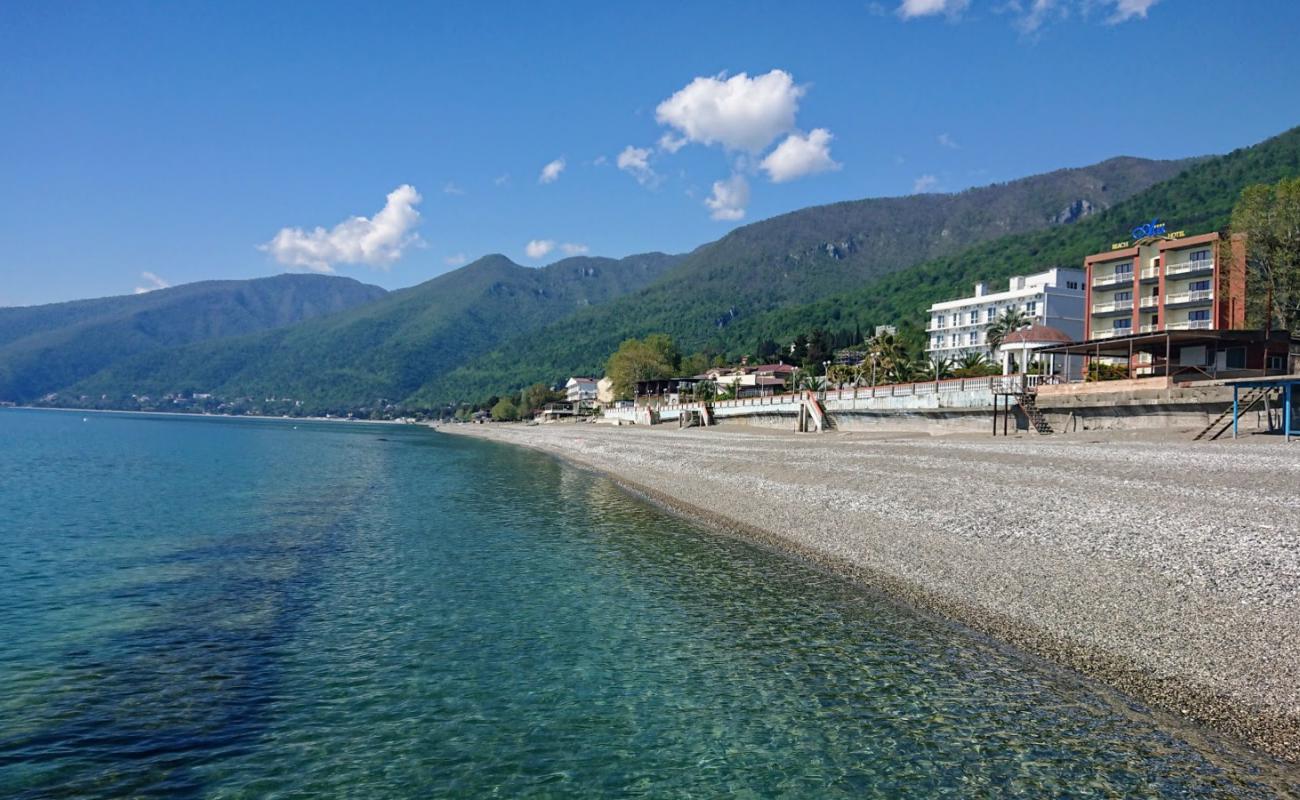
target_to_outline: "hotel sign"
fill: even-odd
[[[1131,240],[1113,243],[1110,250],[1118,250],[1145,244],[1159,240],[1175,240],[1186,236],[1185,231],[1167,232],[1165,223],[1161,222],[1156,217],[1149,222],[1136,226],[1130,232]]]

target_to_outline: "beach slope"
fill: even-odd
[[[1049,439],[791,434],[753,429],[621,428],[581,425],[452,425],[442,430],[535,448],[596,471],[681,514],[794,554],[1092,676],[1155,706],[1241,738],[1286,761],[1300,759],[1300,453],[1266,436],[1240,442],[1200,443],[1083,434]]]

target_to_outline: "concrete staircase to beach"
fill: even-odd
[[[1028,392],[1017,396],[1018,404],[1024,412],[1030,424],[1039,435],[1051,434],[1054,432],[1046,418],[1036,404],[1034,395]]]

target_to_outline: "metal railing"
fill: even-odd
[[[1160,298],[1157,296],[1145,296],[1140,299],[1140,307],[1147,308],[1156,307],[1159,303]]]
[[[1104,329],[1097,331],[1093,331],[1091,338],[1094,340],[1112,338],[1119,336],[1129,335],[1133,332],[1131,328],[1112,328],[1110,329]]]
[[[1159,279],[1160,271],[1159,267],[1148,267],[1141,270],[1140,275],[1140,279],[1144,280]]]
[[[1126,283],[1131,283],[1133,280],[1133,274],[1130,270],[1126,272],[1118,273],[1111,275],[1102,276],[1095,278],[1092,285],[1095,288]]]
[[[1092,305],[1092,314],[1100,314],[1132,309],[1133,305],[1133,300],[1127,300],[1115,301],[1107,303],[1098,303]]]
[[[1193,291],[1168,294],[1165,299],[1166,305],[1186,303],[1203,302],[1213,301],[1213,290],[1197,290]]]
[[[1166,330],[1199,330],[1212,328],[1212,320],[1188,320],[1166,323]]]
[[[1195,272],[1210,270],[1214,269],[1215,261],[1211,260],[1191,261],[1184,261],[1175,263],[1167,264],[1165,269],[1166,273],[1166,277]]]

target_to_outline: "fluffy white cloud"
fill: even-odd
[[[493,182],[496,186],[500,187],[508,185],[510,181],[510,177],[508,173],[507,174],[503,174],[495,178]]]
[[[917,178],[914,182],[913,189],[913,193],[918,194],[932,192],[937,186],[939,181],[936,176],[928,173]]]
[[[588,245],[577,243],[562,243],[559,248],[567,255],[569,256],[586,255],[589,251]]]
[[[950,16],[957,16],[969,6],[969,0],[903,0],[897,9],[897,13],[901,18],[906,19],[943,14]]]
[[[525,253],[531,259],[540,259],[545,257],[555,249],[557,243],[553,240],[530,240],[525,247]]]
[[[652,151],[648,148],[639,148],[629,145],[618,155],[616,162],[618,169],[629,173],[636,177],[637,181],[643,185],[656,183],[659,176],[649,165],[649,159]]]
[[[148,284],[144,286],[139,286],[134,289],[134,294],[143,294],[160,289],[169,288],[171,284],[154,273],[148,271],[140,272],[140,277],[144,279]]]
[[[466,255],[462,252],[459,252],[445,257],[443,260],[447,266],[456,267],[464,265],[468,260]]]
[[[940,146],[950,149],[960,149],[960,146],[950,134],[945,132],[938,135],[937,140]]]
[[[308,232],[301,228],[282,228],[271,241],[258,247],[283,264],[323,272],[332,272],[334,263],[360,264],[385,269],[402,256],[405,249],[419,243],[419,236],[412,231],[421,217],[415,207],[423,199],[413,186],[404,184],[388,194],[385,206],[371,219],[357,215],[340,223],[329,230],[319,226]]]
[[[1160,0],[1115,0],[1115,9],[1108,21],[1113,25],[1136,17],[1145,19],[1150,8]]]
[[[466,191],[454,182],[449,182],[444,185],[443,190],[444,193],[450,195],[464,195]]]
[[[790,135],[760,162],[760,167],[768,173],[770,179],[775,183],[781,183],[807,175],[839,169],[840,165],[830,157],[829,146],[833,135],[826,129],[818,127],[805,136],[795,133]]]
[[[758,153],[780,135],[793,129],[799,100],[807,89],[795,84],[791,74],[775,69],[767,73],[751,78],[743,72],[729,78],[724,73],[713,77],[698,77],[657,106],[656,120],[679,131],[685,140],[709,145],[720,144],[729,149]],[[670,146],[679,147],[676,139],[669,139]]]
[[[685,137],[675,136],[670,132],[665,132],[659,139],[657,145],[660,150],[670,153],[676,153],[689,142]]]
[[[538,181],[542,184],[547,184],[555,182],[566,167],[566,160],[563,158],[558,158],[546,164],[541,171]]]
[[[705,200],[705,204],[711,211],[711,219],[731,221],[743,219],[750,195],[748,182],[742,174],[736,174],[726,180],[713,182],[711,196]]]

